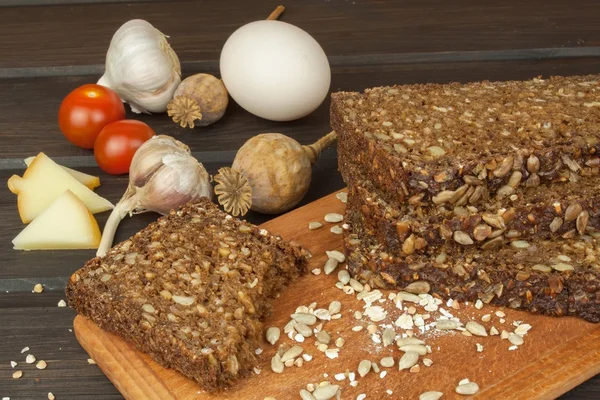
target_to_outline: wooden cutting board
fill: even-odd
[[[385,348],[373,342],[366,329],[371,321],[354,319],[354,311],[363,309],[364,303],[336,288],[337,271],[330,276],[309,274],[290,285],[274,303],[273,314],[264,325],[284,327],[297,306],[317,302],[317,308],[327,308],[331,301],[338,300],[342,303],[342,318],[325,322],[324,329],[335,339],[342,337],[346,340],[336,359],[330,359],[316,349],[314,336],[299,345],[314,358],[300,367],[290,366],[281,374],[272,373],[269,361],[278,348],[264,341],[259,359],[260,372],[238,382],[233,389],[219,394],[208,394],[192,381],[174,371],[160,367],[147,356],[116,336],[102,330],[85,318],[77,316],[73,322],[77,339],[126,399],[135,400],[158,399],[163,400],[254,399],[261,400],[268,396],[283,400],[299,398],[299,391],[309,383],[316,383],[326,380],[341,386],[341,399],[354,399],[363,392],[369,399],[417,399],[420,393],[434,390],[444,392],[443,399],[462,398],[454,390],[459,380],[466,378],[479,384],[481,391],[474,397],[482,399],[552,399],[600,372],[600,324],[593,324],[574,318],[555,318],[539,316],[507,309],[504,324],[494,313],[500,309],[487,306],[478,311],[473,305],[461,305],[460,310],[449,309],[465,323],[472,319],[478,320],[489,330],[491,326],[513,332],[513,321],[522,321],[532,326],[523,343],[517,350],[509,351],[510,343],[497,336],[469,337],[456,333],[427,332],[424,337],[433,350],[427,357],[434,362],[429,368],[420,363],[420,372],[397,371],[397,359],[403,354],[393,345]],[[344,205],[333,194],[264,224],[263,228],[304,245],[313,255],[309,269],[322,268],[326,259],[325,250],[342,249],[342,236],[329,232],[332,225],[323,221],[324,215],[332,212],[343,213]],[[383,378],[372,371],[362,379],[357,374],[358,386],[351,387],[348,378],[338,383],[333,376],[347,370],[356,371],[360,360],[367,359],[378,363],[384,356],[393,356],[396,361],[394,368],[380,368],[388,373]],[[321,221],[324,227],[310,232],[307,226],[309,221]],[[389,312],[387,323],[394,322],[401,311]],[[492,314],[491,322],[481,322],[483,314]],[[278,344],[294,342],[283,334]],[[394,310],[392,302],[388,301],[382,305],[387,309]],[[484,346],[483,352],[476,352],[476,342]],[[355,333],[351,328],[360,325],[365,328]]]

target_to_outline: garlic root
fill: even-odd
[[[175,123],[179,123],[181,127],[207,126],[219,120],[224,114],[228,104],[228,93],[222,81],[209,74],[195,74],[183,80],[179,85],[167,107],[168,115],[172,117]]]
[[[305,146],[300,145],[296,140],[278,133],[260,134],[250,139],[239,149],[231,168],[221,168],[214,179],[218,183],[214,189],[219,203],[224,207],[226,211],[236,216],[245,214],[248,209],[267,214],[278,214],[289,210],[298,204],[307,192],[310,185],[312,173],[312,166],[316,161],[319,154],[337,139],[336,133],[332,132],[311,145]]]
[[[209,180],[209,176],[202,164],[195,159],[186,145],[168,136],[160,135],[154,137],[147,141],[136,151],[131,164],[128,189],[113,210],[107,221],[96,256],[104,256],[112,245],[117,227],[122,219],[128,214],[152,211],[164,214],[188,202],[200,197],[212,198],[212,190]]]

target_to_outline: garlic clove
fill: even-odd
[[[209,175],[201,164],[189,154],[173,153],[162,157],[162,167],[157,170],[151,177],[144,186],[138,189],[140,201],[140,205],[148,209],[164,214],[195,198],[204,197],[212,198],[212,188],[209,183]]]

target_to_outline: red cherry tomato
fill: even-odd
[[[128,173],[133,156],[139,147],[146,141],[153,137],[156,133],[146,124],[136,120],[123,120],[109,124],[102,129],[96,140],[94,147],[94,153],[97,163],[102,170],[113,175]]]
[[[93,149],[95,140],[102,129],[108,124],[125,118],[125,108],[119,96],[112,90],[106,87],[95,84],[87,84],[77,88],[67,95],[60,106],[58,115],[59,125],[62,132],[68,140],[77,146],[88,149]]]

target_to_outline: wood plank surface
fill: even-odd
[[[597,23],[599,4],[594,0],[579,0],[576,6],[561,0],[536,0],[524,2],[516,0],[483,3],[464,0],[450,2],[439,0],[343,1],[302,0],[284,3],[289,10],[282,19],[308,31],[318,40],[329,56],[367,54],[493,50],[600,46],[600,30]],[[254,2],[251,8],[245,0],[210,2],[176,0],[160,2],[132,2],[125,7],[120,3],[51,4],[34,7],[6,7],[2,9],[0,35],[3,39],[3,49],[0,67],[41,67],[103,64],[111,37],[121,24],[132,18],[146,19],[170,37],[170,42],[182,61],[218,60],[220,51],[228,36],[238,27],[253,20],[264,19],[279,2],[275,0]]]
[[[213,399],[262,399],[267,396],[283,399],[296,398],[299,391],[309,383],[316,383],[327,380],[342,387],[342,399],[352,399],[362,392],[369,398],[416,399],[421,392],[432,390],[442,391],[446,399],[462,398],[453,390],[460,379],[467,378],[479,384],[482,390],[474,397],[489,400],[527,400],[555,398],[578,384],[600,372],[600,325],[573,318],[554,318],[488,306],[478,311],[473,304],[462,304],[459,311],[448,309],[465,323],[471,320],[480,321],[483,314],[492,314],[492,321],[484,324],[488,330],[492,326],[511,332],[515,329],[514,321],[531,324],[532,328],[524,338],[526,342],[514,351],[509,351],[510,343],[498,336],[468,337],[457,333],[432,330],[416,336],[424,339],[433,351],[427,356],[434,361],[431,367],[421,366],[421,371],[416,373],[381,367],[388,374],[382,378],[373,372],[362,378],[357,375],[358,387],[350,387],[348,379],[338,382],[332,377],[347,370],[356,372],[359,362],[364,359],[379,363],[381,357],[392,356],[397,361],[402,353],[393,345],[386,348],[373,342],[366,328],[372,322],[366,316],[358,320],[353,317],[355,310],[363,311],[364,303],[334,287],[337,273],[327,276],[310,274],[291,284],[273,303],[273,313],[266,321],[264,326],[279,326],[282,330],[297,306],[317,302],[316,308],[327,308],[331,300],[342,302],[342,318],[325,322],[323,328],[332,334],[332,341],[342,336],[347,343],[339,350],[339,358],[330,360],[316,349],[314,337],[307,338],[301,345],[314,359],[300,367],[292,366],[279,375],[270,371],[270,359],[278,348],[264,341],[262,345],[263,353],[258,357],[260,374],[253,374],[224,393],[210,394],[203,392],[195,383],[172,370],[164,369],[117,336],[103,331],[83,317],[76,317],[74,325],[78,340],[127,400],[157,399],[196,400]],[[330,223],[315,231],[308,231],[307,221],[321,221],[326,212],[343,213],[344,206],[333,194],[261,225],[284,239],[297,241],[312,253],[309,270],[322,267],[325,261],[325,250],[341,249],[341,236],[329,232]],[[387,319],[376,324],[379,334],[403,312],[397,310],[391,301],[381,304],[388,312]],[[297,343],[283,335],[280,341],[290,346]],[[506,313],[504,324],[494,313],[500,310]],[[484,346],[484,352],[476,352],[476,342]],[[355,333],[351,328],[358,325],[366,329]],[[387,298],[389,291],[383,291],[383,299]],[[387,394],[387,390],[393,390],[393,397]],[[397,333],[404,332],[395,327]]]
[[[2,158],[24,158],[36,151],[43,150],[51,157],[83,156],[92,157],[92,152],[75,146],[66,141],[58,128],[57,111],[63,98],[72,90],[83,84],[97,81],[98,76],[82,76],[78,77],[49,77],[0,80],[0,110],[0,131],[5,141],[10,141],[11,145],[1,147]],[[529,79],[536,76],[591,74],[600,71],[600,57],[576,59],[492,61],[487,62],[415,63],[384,65],[341,66],[333,68],[331,91],[361,91],[369,87],[385,85],[432,82],[443,83],[458,81]],[[146,122],[158,133],[172,135],[185,142],[203,160],[202,152],[219,152],[219,159],[225,161],[226,156],[232,159],[235,152],[247,139],[261,132],[280,132],[291,136],[303,144],[311,143],[329,131],[329,98],[317,110],[308,116],[299,120],[285,123],[268,121],[250,114],[231,101],[224,117],[218,122],[210,126],[191,130],[181,128],[165,115],[135,115],[128,110],[128,118],[134,118]],[[67,165],[74,161],[66,160]]]

